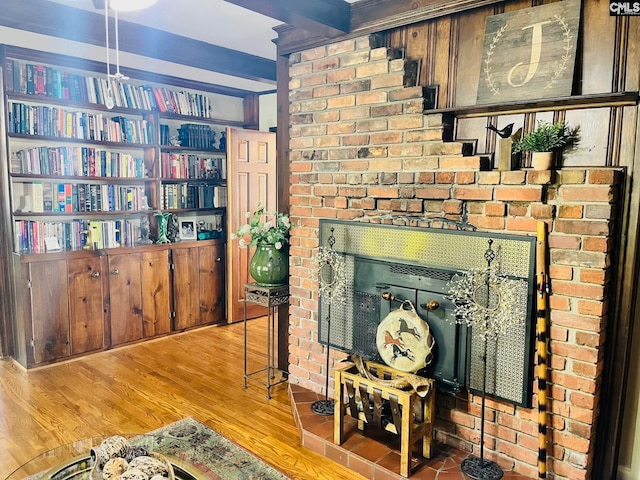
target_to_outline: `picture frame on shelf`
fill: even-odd
[[[179,221],[180,230],[179,231],[179,235],[181,240],[197,240],[197,222],[195,218],[180,218]]]

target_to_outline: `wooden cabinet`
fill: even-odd
[[[171,332],[169,291],[171,283],[169,276],[169,252],[166,248],[140,252],[132,252],[108,255],[109,269],[109,299],[110,303],[111,347],[126,343]]]
[[[69,313],[69,291],[67,277],[67,263],[64,259],[47,262],[36,262],[28,265],[29,274],[28,285],[31,301],[32,335],[30,340],[33,350],[33,362],[37,364],[70,356]]]
[[[141,270],[142,318],[142,329],[143,337],[146,338],[169,333],[171,329],[171,313],[170,294],[171,284],[169,272],[169,249],[142,252],[141,261]]]
[[[31,366],[103,349],[105,345],[105,289],[103,273],[106,269],[106,258],[102,256],[84,256],[46,260],[38,258],[33,261],[20,262],[16,267],[18,271],[17,295],[21,305],[16,318],[16,357],[24,366]]]
[[[107,249],[99,253],[92,251],[66,252],[53,255],[15,255],[16,294],[20,308],[16,311],[14,357],[27,368],[199,326],[225,322],[224,259],[225,243],[221,240],[206,240],[123,249]]]
[[[123,254],[114,254],[108,256],[109,283],[110,345],[114,346],[142,339],[143,335],[142,326],[142,300],[141,277],[141,254],[132,252]]]
[[[172,250],[174,269],[174,277],[173,288],[175,314],[174,329],[180,330],[199,325],[225,322],[224,285],[225,266],[224,259],[224,243],[214,245],[189,247],[183,248],[177,247]]]
[[[106,258],[102,256],[72,259],[67,260],[67,268],[69,296],[69,327],[71,342],[70,355],[76,355],[102,349],[105,345],[105,288],[104,284],[106,268]]]

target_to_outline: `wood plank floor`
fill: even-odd
[[[194,417],[252,452],[294,479],[363,479],[359,475],[301,446],[299,433],[293,419],[286,382],[272,389],[272,400],[266,400],[266,387],[252,382],[247,390],[243,389],[243,325],[238,324],[206,327],[175,335],[102,352],[86,357],[27,371],[9,358],[0,362],[0,478],[4,478],[29,459],[61,444],[91,436],[146,432],[188,416]],[[266,363],[266,318],[249,321],[249,372],[260,368]]]

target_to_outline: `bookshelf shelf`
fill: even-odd
[[[128,142],[120,142],[85,139],[45,135],[33,135],[17,133],[9,133],[8,137],[12,139],[18,139],[31,141],[35,142],[38,141],[51,143],[52,142],[58,142],[68,144],[85,145],[83,144],[116,148],[141,149],[155,147],[155,144],[148,144]]]
[[[66,218],[70,219],[81,218],[95,218],[97,213],[101,217],[105,218],[108,217],[116,217],[148,215],[152,212],[148,210],[120,210],[116,211],[84,212],[20,212],[18,211],[14,212],[14,216],[18,219],[25,218]]]
[[[16,181],[25,181],[25,182],[37,180],[59,180],[79,182],[105,182],[123,184],[130,184],[137,185],[150,182],[155,182],[156,179],[148,177],[108,177],[86,176],[47,175],[42,174],[10,173],[10,177]]]
[[[197,208],[186,208],[182,209],[170,208],[162,211],[179,214],[190,213],[195,213],[200,211],[203,209]],[[213,208],[207,209],[209,212],[213,214],[218,213],[224,213],[225,209],[224,207],[220,207],[218,208]]]
[[[214,154],[223,155],[227,152],[225,150],[217,149],[218,148],[210,149],[202,149],[190,147],[177,146],[171,145],[161,145],[161,151],[164,152],[191,153]]]

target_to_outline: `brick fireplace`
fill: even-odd
[[[564,168],[557,171],[535,171],[528,169],[501,172],[491,168],[485,156],[469,155],[464,141],[455,141],[455,119],[445,114],[423,114],[424,90],[411,84],[404,73],[407,62],[385,47],[378,47],[370,37],[360,37],[290,55],[290,212],[293,223],[290,258],[289,382],[324,395],[326,355],[324,347],[318,340],[318,304],[316,272],[312,261],[319,244],[319,219],[335,219],[403,226],[449,228],[449,221],[469,223],[479,231],[534,236],[539,220],[548,223],[551,288],[549,344],[550,358],[548,465],[552,478],[588,479],[592,464],[608,314],[614,290],[612,282],[622,170],[618,168]],[[537,476],[538,433],[536,400],[532,409],[488,399],[485,454],[505,468],[532,478]],[[439,442],[477,454],[480,431],[480,397],[464,392],[456,395],[443,393],[437,396],[436,438]],[[345,354],[332,349],[330,373]]]

